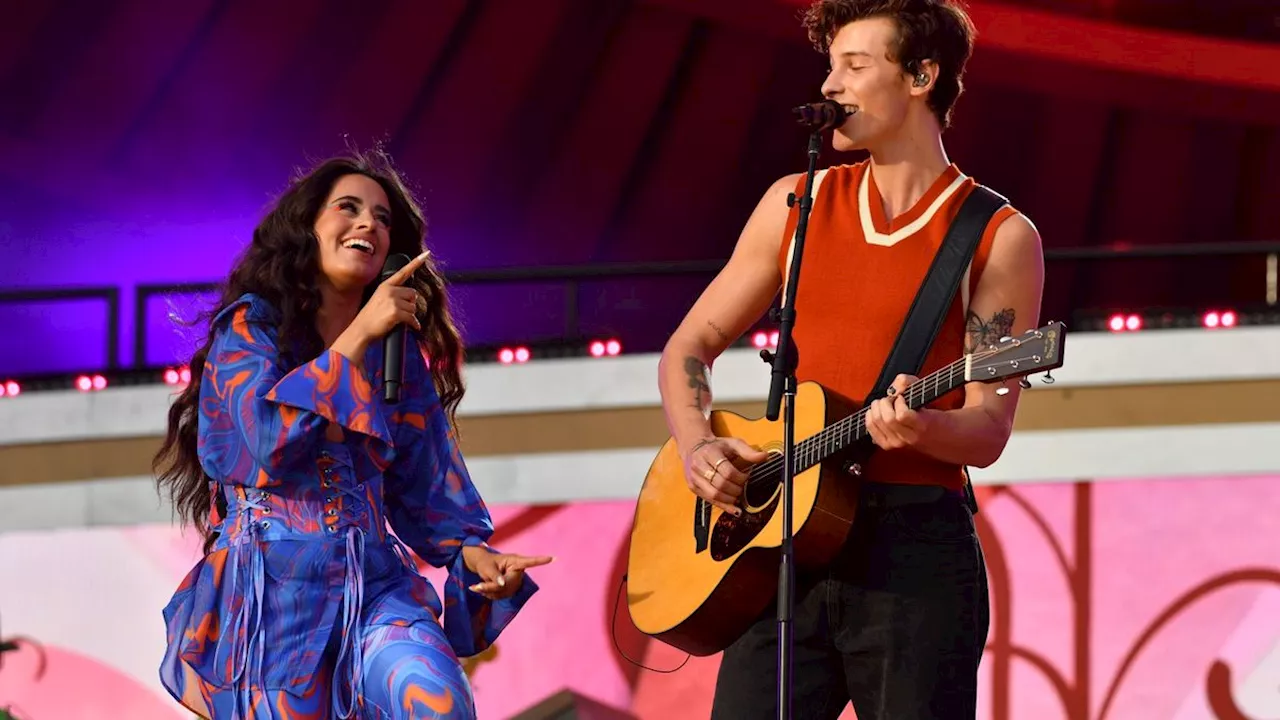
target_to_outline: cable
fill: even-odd
[[[679,665],[672,669],[668,670],[661,670],[648,667],[626,655],[621,648],[618,642],[616,627],[617,616],[621,598],[623,586],[627,579],[627,574],[624,574],[620,580],[618,591],[615,600],[615,605],[611,619],[611,634],[614,645],[619,655],[632,664],[643,669],[658,673],[667,674],[673,673],[683,668],[690,658],[692,654],[687,654],[685,659]]]

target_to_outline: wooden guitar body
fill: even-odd
[[[705,656],[723,650],[760,617],[776,596],[781,530],[781,486],[777,483],[778,473],[752,477],[747,487],[745,510],[739,519],[699,499],[686,484],[683,465],[673,441],[668,439],[651,465],[639,495],[630,545],[627,593],[630,615],[637,629],[694,655]],[[824,565],[839,551],[851,526],[857,502],[856,482],[842,469],[849,456],[846,452],[796,474],[794,483],[793,526],[797,567],[801,570]],[[850,413],[854,405],[813,382],[797,385],[795,438],[797,444]],[[710,422],[717,437],[738,437],[753,446],[777,456],[760,464],[782,463],[783,420],[751,419],[729,412],[713,411]]]
[[[712,655],[734,642],[769,606],[777,594],[781,535],[781,492],[783,424],[719,411],[711,413],[711,427],[717,437],[736,437],[774,456],[749,468],[744,513],[737,518],[699,499],[686,484],[683,464],[671,439],[664,444],[644,479],[634,518],[628,562],[628,605],[633,623],[640,631],[694,655]],[[842,548],[855,517],[858,481],[846,468],[865,461],[871,451],[865,409],[811,381],[797,386],[793,512],[796,566],[799,571],[827,565]],[[1000,383],[1062,366],[1065,326],[1055,322],[968,354],[908,386],[900,396],[915,410],[971,382]]]

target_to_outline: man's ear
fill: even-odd
[[[916,71],[911,77],[911,91],[913,95],[925,95],[930,92],[936,81],[938,73],[938,64],[931,60],[925,60],[918,63]]]

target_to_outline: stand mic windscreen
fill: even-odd
[[[821,102],[802,105],[792,109],[799,124],[813,131],[818,132],[834,128],[840,126],[849,115],[841,105],[833,100],[826,100]]]

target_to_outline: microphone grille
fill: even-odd
[[[820,102],[805,104],[792,109],[799,124],[818,130],[830,129],[839,125],[849,114],[840,104],[833,100],[829,99]]]

